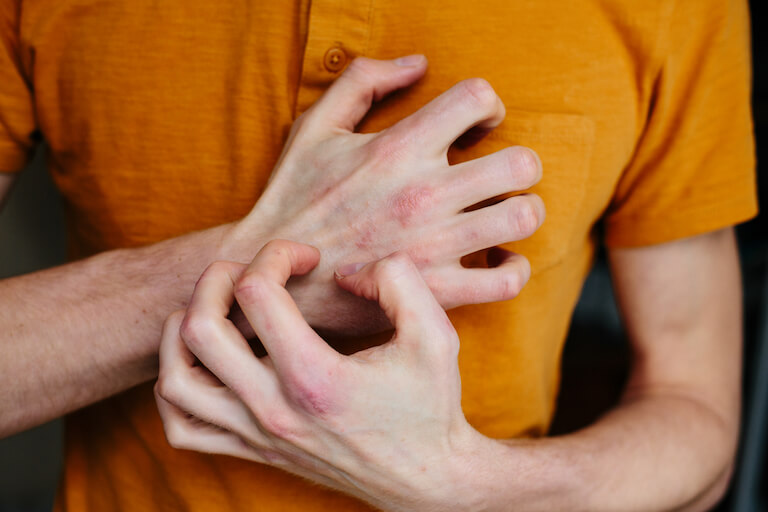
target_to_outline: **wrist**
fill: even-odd
[[[585,498],[584,491],[590,487],[586,481],[586,473],[572,452],[565,447],[561,438],[533,439],[494,439],[486,437],[475,430],[475,435],[451,461],[444,509],[467,511],[473,510],[500,511],[513,510],[528,511],[572,510],[584,509]]]
[[[442,491],[433,510],[449,510],[464,511],[487,510],[489,503],[487,499],[488,485],[492,479],[495,472],[494,468],[497,463],[499,457],[504,457],[508,447],[498,441],[485,436],[467,424],[467,429],[454,444],[454,448],[450,458],[446,461],[444,479],[441,486]]]
[[[215,251],[216,255],[215,260],[224,261],[233,261],[243,263],[249,263],[267,242],[272,239],[278,237],[270,237],[266,230],[260,229],[254,226],[252,222],[247,222],[247,217],[241,220],[220,226],[221,231],[218,243]]]
[[[458,435],[454,435],[443,445],[449,448],[439,456],[429,455],[418,458],[421,462],[429,459],[431,463],[407,469],[405,475],[406,479],[392,485],[382,493],[388,497],[375,504],[381,508],[390,512],[411,512],[474,511],[487,509],[487,504],[481,491],[485,484],[484,480],[493,469],[485,467],[492,462],[483,455],[492,450],[495,441],[484,436],[466,424],[466,429]]]

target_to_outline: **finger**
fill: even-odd
[[[156,393],[155,398],[167,440],[173,448],[198,451],[207,453],[227,455],[263,463],[269,462],[261,455],[261,450],[246,443],[234,433],[219,428],[202,422],[190,416],[182,410],[164,399]]]
[[[459,264],[443,267],[429,273],[425,280],[442,306],[447,309],[469,304],[476,304],[509,300],[517,296],[530,278],[530,265],[527,259],[522,255],[494,247],[495,266],[488,268],[464,268]]]
[[[222,455],[227,455],[277,467],[313,481],[338,490],[346,490],[329,476],[337,474],[334,468],[330,467],[323,461],[314,459],[305,464],[308,468],[306,469],[293,460],[299,457],[284,453],[281,448],[268,444],[263,445],[253,444],[233,433],[201,421],[197,418],[190,416],[184,411],[156,395],[156,400],[167,440],[173,448]]]
[[[402,120],[383,132],[371,142],[381,144],[400,144],[404,142],[421,149],[433,155],[444,155],[452,143],[470,128],[478,127],[482,130],[491,130],[503,121],[505,114],[504,104],[488,82],[483,79],[475,78],[460,82],[433,100],[414,114]]]
[[[397,333],[397,340],[421,340],[434,337],[436,330],[448,328],[454,331],[444,312],[425,283],[415,265],[405,253],[398,252],[383,259],[366,265],[358,270],[356,265],[343,267],[336,271],[337,284],[342,288],[366,299],[378,302],[387,317],[394,326]]]
[[[270,371],[256,358],[244,337],[227,317],[229,311],[234,299],[234,290],[235,282],[244,271],[241,264],[229,262],[216,262],[208,267],[197,282],[194,293],[178,331],[180,338],[188,350],[213,374],[251,408],[256,408],[263,400],[263,396],[274,392]],[[167,345],[168,351],[172,350],[174,346]]]
[[[306,121],[309,130],[342,130],[352,132],[368,111],[374,101],[378,101],[395,90],[409,86],[423,76],[427,67],[427,59],[422,55],[414,55],[393,60],[378,60],[361,57],[354,59],[343,73],[307,112]]]
[[[424,245],[445,248],[446,253],[459,257],[486,248],[527,238],[536,231],[544,220],[545,212],[543,203],[537,194],[520,194],[506,199],[496,204],[457,215],[448,229],[442,229]]]
[[[441,198],[439,202],[457,207],[456,211],[460,211],[470,206],[505,193],[525,190],[535,185],[541,179],[542,171],[541,164],[537,154],[533,150],[519,146],[512,146],[474,160],[451,166],[445,184],[440,190]]]
[[[180,369],[184,369],[195,365],[195,357],[183,344],[179,331],[186,312],[185,310],[180,310],[171,314],[166,320],[163,326],[159,351],[159,376],[161,377],[165,374],[171,374]]]
[[[246,269],[247,265],[240,263],[224,261],[212,262],[197,281],[188,309],[193,311],[205,309],[213,315],[225,317],[229,314],[234,302],[233,288],[235,283]]]
[[[287,280],[293,275],[305,274],[318,264],[320,256],[319,251],[311,246],[282,240],[275,240],[267,244],[257,255],[237,283],[235,295],[246,317],[270,356],[278,374],[311,370],[316,366],[323,368],[337,359],[339,355],[321,339],[307,323],[285,287]]]
[[[159,373],[155,391],[157,396],[205,422],[236,433],[242,437],[254,442],[263,444],[265,440],[263,436],[254,425],[251,412],[236,396],[215,377],[203,367],[195,365],[195,357],[188,349],[181,338],[179,331],[184,316],[178,312],[170,316],[165,326],[159,352]]]

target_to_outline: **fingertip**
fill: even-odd
[[[539,195],[534,193],[530,193],[529,195],[534,204],[537,213],[538,223],[537,230],[545,222],[546,218],[546,206],[543,200]]]
[[[343,279],[358,273],[361,269],[367,265],[367,263],[359,262],[357,263],[349,263],[341,266],[336,269],[334,273],[337,279]]]
[[[382,71],[389,77],[384,78],[380,85],[375,88],[374,93],[374,101],[380,101],[393,92],[410,86],[422,78],[426,72],[427,68],[427,60],[425,56],[420,54],[401,57],[390,61],[382,61],[379,63],[387,67],[381,67]]]
[[[400,57],[400,64],[395,63],[399,59],[383,60],[359,56],[353,59],[338,79],[333,83],[320,100],[313,105],[311,118],[315,121],[307,121],[310,130],[326,128],[339,128],[343,130],[353,132],[356,126],[370,109],[373,101],[379,101],[392,92],[409,86],[421,78],[426,70],[426,57],[422,55]]]
[[[289,240],[281,240],[277,239],[269,242],[265,247],[269,252],[274,252],[276,256],[280,256],[284,250],[289,253],[291,261],[291,275],[303,275],[315,268],[320,261],[321,255],[319,249],[313,246]]]
[[[426,56],[422,54],[413,54],[411,55],[404,56],[394,59],[392,62],[401,67],[406,67],[417,68],[426,67],[428,63]]]
[[[164,329],[174,329],[177,331],[186,315],[186,309],[180,309],[171,313],[166,319],[164,325]]]
[[[375,300],[376,296],[374,279],[372,279],[371,272],[377,262],[371,262],[365,263],[359,262],[346,264],[341,266],[334,271],[334,277],[338,286],[342,289],[366,300]]]
[[[311,245],[304,244],[300,244],[304,247],[307,252],[307,256],[306,257],[307,261],[311,263],[311,266],[308,271],[316,267],[319,262],[321,258],[321,254],[320,250],[316,247]]]

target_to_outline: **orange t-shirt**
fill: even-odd
[[[264,187],[293,119],[314,102],[339,73],[326,56],[334,48],[343,59],[359,55],[385,59],[420,51],[431,60],[426,78],[376,107],[361,129],[378,130],[409,114],[461,79],[480,75],[492,83],[507,107],[507,120],[475,148],[450,153],[454,162],[519,144],[534,148],[543,160],[544,178],[535,188],[547,205],[547,221],[533,237],[510,246],[530,258],[534,274],[521,295],[513,301],[461,308],[450,313],[462,341],[460,359],[465,416],[480,432],[494,437],[539,436],[546,433],[559,385],[558,365],[569,319],[600,236],[611,247],[653,244],[710,231],[745,220],[756,213],[753,146],[749,99],[750,71],[746,1],[709,0],[490,0],[481,4],[464,0],[303,0],[279,2],[154,0],[10,0],[0,3],[0,172],[15,172],[23,166],[39,133],[48,142],[50,170],[65,199],[73,256],[145,244],[239,218],[249,211]],[[66,461],[57,509],[74,511],[137,510],[368,510],[368,506],[271,468],[236,459],[171,449],[165,440],[149,383],[69,416],[66,431]]]

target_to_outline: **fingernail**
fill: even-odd
[[[413,67],[421,65],[425,59],[426,56],[419,54],[412,55],[401,57],[394,60],[394,63],[399,66],[408,67]]]
[[[352,275],[356,273],[368,263],[350,263],[341,266],[336,270],[336,274],[340,277],[344,277]]]

